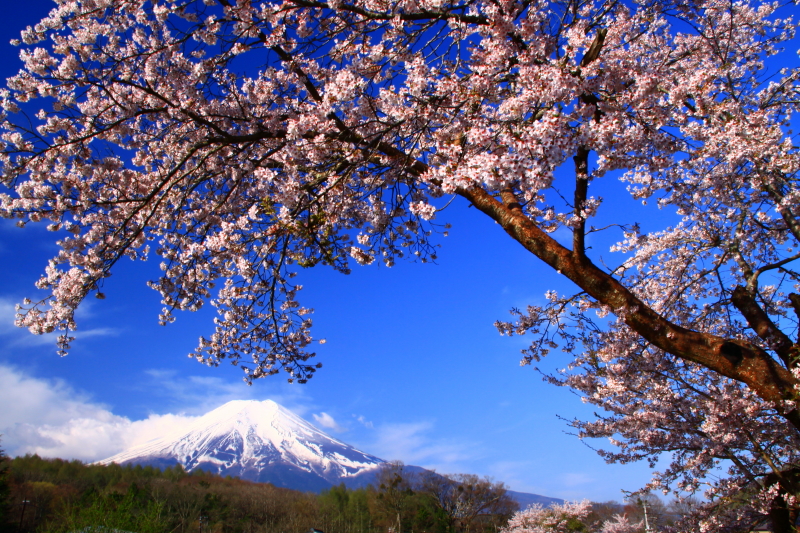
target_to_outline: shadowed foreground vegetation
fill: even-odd
[[[390,529],[420,533],[493,533],[505,524],[518,506],[506,495],[503,485],[470,475],[456,476],[448,488],[442,477],[412,480],[400,464],[392,463],[379,474],[375,487],[353,490],[340,485],[318,495],[201,472],[186,473],[180,465],[163,471],[152,467],[111,465],[103,466],[30,455],[13,459],[3,458],[0,479],[0,532],[31,533],[69,533],[95,525],[139,533],[191,532],[244,533],[305,533],[314,527],[329,533],[384,533]],[[484,498],[484,504],[475,506],[472,514],[463,514],[464,505],[452,506],[452,498],[463,498],[466,494],[474,500]]]

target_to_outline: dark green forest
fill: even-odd
[[[392,531],[423,533],[495,533],[518,508],[501,483],[470,475],[448,476],[412,476],[400,463],[388,463],[379,473],[375,486],[353,490],[340,485],[318,495],[201,472],[186,473],[180,465],[163,470],[148,466],[88,465],[81,462],[27,455],[14,458],[0,457],[0,533],[58,533],[110,529],[140,533],[184,532],[217,533],[306,533],[314,528],[329,533],[374,533]]]

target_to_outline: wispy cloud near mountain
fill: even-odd
[[[114,414],[104,405],[94,402],[90,397],[75,390],[61,380],[48,380],[29,377],[17,368],[0,364],[0,405],[14,405],[14,409],[0,409],[0,429],[4,447],[9,455],[22,455],[26,453],[35,453],[48,457],[57,457],[90,461],[116,453],[127,447],[142,443],[162,434],[168,429],[188,425],[197,417],[173,414],[151,415],[144,419],[136,421]]]

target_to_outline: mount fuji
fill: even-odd
[[[161,468],[180,464],[188,471],[199,469],[221,475],[230,475],[257,482],[265,482],[298,490],[317,492],[341,483],[353,488],[367,485],[372,480],[382,459],[365,453],[324,433],[306,421],[273,401],[240,401],[229,402],[197,419],[188,428],[150,441],[98,462],[97,464],[130,464],[151,465]]]
[[[318,492],[343,483],[349,488],[363,487],[374,481],[379,466],[386,461],[363,452],[328,435],[311,424],[273,401],[238,400],[229,402],[195,420],[190,426],[129,449],[94,464],[133,464],[163,468],[181,464],[187,472],[199,469],[221,475],[228,475],[251,481],[267,483],[296,490]],[[564,500],[535,494],[508,491],[523,509],[534,502],[547,506]],[[408,471],[417,473],[426,471],[421,467],[406,465]]]

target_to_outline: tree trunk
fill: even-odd
[[[738,339],[729,339],[710,334],[687,329],[661,316],[612,276],[599,268],[586,257],[582,250],[569,250],[552,238],[525,215],[519,202],[512,192],[504,191],[499,200],[480,187],[474,186],[468,189],[459,189],[458,193],[499,224],[514,240],[558,272],[568,278],[598,302],[611,308],[617,315],[622,316],[626,324],[653,345],[680,358],[696,363],[725,376],[745,384],[763,400],[775,403],[780,414],[800,432],[800,414],[796,409],[788,410],[779,408],[787,401],[794,402],[797,398],[795,387],[800,384],[790,371],[780,364],[768,353],[757,345]]]

